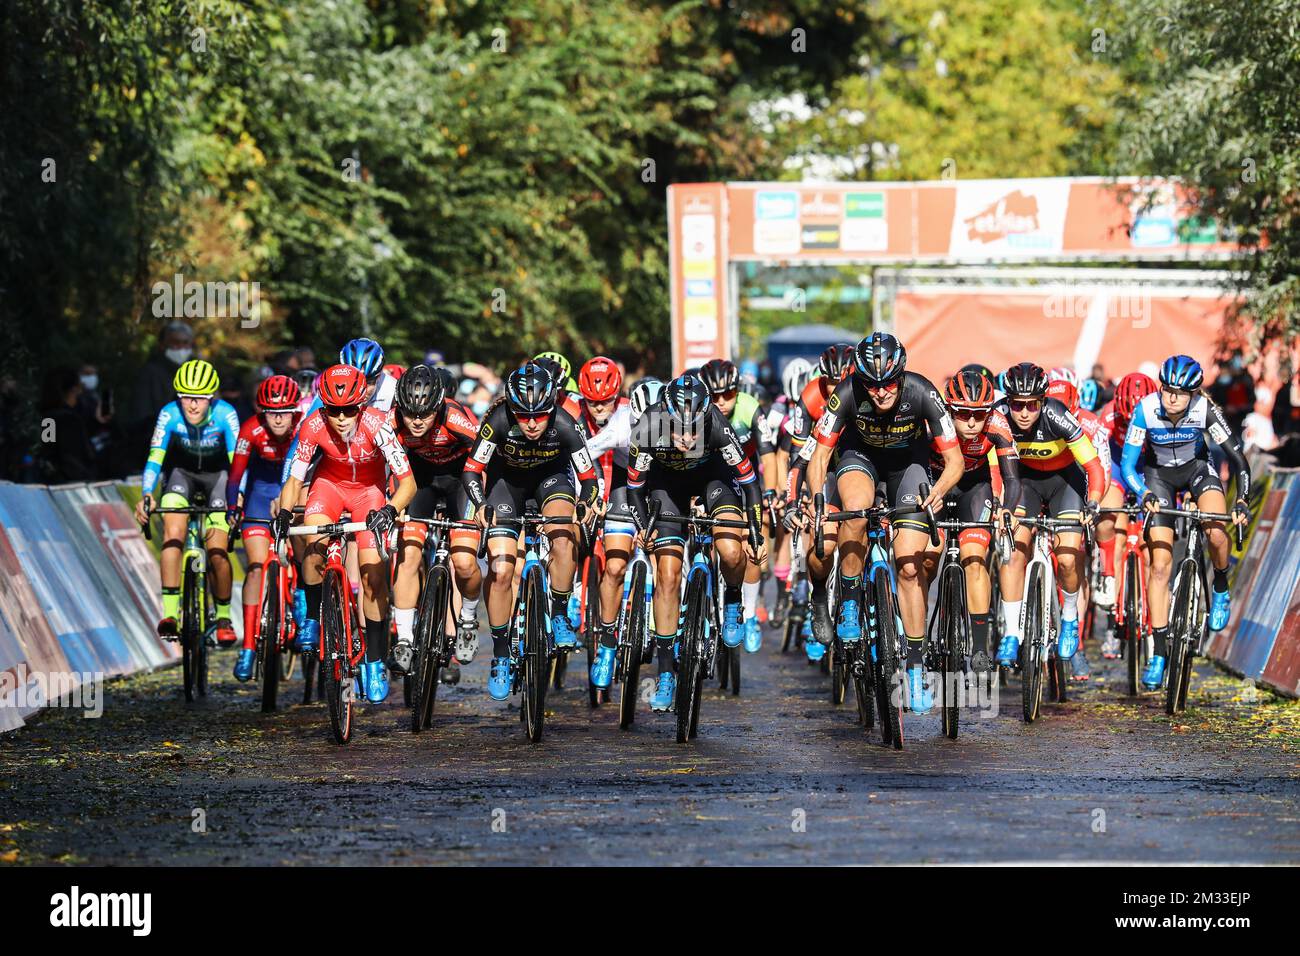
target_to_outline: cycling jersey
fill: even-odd
[[[741,391],[737,397],[736,403],[728,417],[731,426],[747,455],[761,457],[775,452],[776,433],[769,427],[766,415],[757,397]]]
[[[956,435],[951,417],[938,392],[928,379],[914,372],[905,372],[900,383],[897,396],[891,408],[879,411],[871,401],[865,386],[852,375],[841,382],[827,401],[826,409],[815,427],[817,443],[830,447],[836,447],[848,423],[854,424],[846,446],[887,458],[907,457],[912,446],[929,441],[934,450],[942,452],[956,445]],[[814,445],[806,443],[800,453],[802,460],[811,460]]]
[[[386,372],[381,372],[376,382],[375,390],[365,407],[387,414],[393,406],[398,380]],[[281,475],[281,483],[289,477],[290,467],[294,459],[300,435],[296,431],[291,442]],[[312,398],[306,412],[299,420],[299,430],[311,415],[324,407],[317,392]]]
[[[385,488],[387,481],[385,465],[398,480],[410,474],[409,460],[385,414],[374,408],[366,408],[360,413],[349,437],[344,439],[332,429],[321,410],[316,411],[303,422],[298,431],[298,442],[290,468],[291,476],[304,481],[311,465],[317,463],[312,485],[321,480],[357,486],[361,485]]]
[[[631,411],[628,399],[620,398],[610,417],[603,426],[598,426],[583,408],[583,419],[588,435],[588,446],[593,458],[601,463],[607,490],[615,481],[616,474],[620,472],[625,474],[629,463],[629,450],[631,438]]]
[[[456,400],[446,399],[441,410],[422,436],[416,438],[406,429],[400,412],[396,409],[390,411],[388,419],[408,457],[419,481],[421,473],[427,474],[431,471],[445,472],[453,467],[458,475],[477,436],[479,423],[472,413]]]
[[[1129,422],[1122,419],[1112,399],[1096,412],[1106,436],[1106,443],[1110,467],[1111,484],[1125,490],[1127,484],[1123,476],[1122,465],[1124,441]],[[1140,472],[1142,466],[1140,460],[1137,466]]]
[[[1209,462],[1208,439],[1218,445],[1228,458],[1237,476],[1237,496],[1247,499],[1250,489],[1250,473],[1238,436],[1233,434],[1220,408],[1204,394],[1193,395],[1182,417],[1176,423],[1165,413],[1159,391],[1144,397],[1136,407],[1126,433],[1122,462],[1122,472],[1126,484],[1139,498],[1148,490],[1144,476],[1137,471],[1140,460],[1148,474],[1152,468],[1176,468],[1194,461]]]
[[[1004,507],[1014,510],[1020,499],[1020,478],[1017,448],[1008,420],[999,410],[992,409],[981,432],[972,439],[963,439],[958,433],[958,446],[963,454],[964,466],[963,484],[968,485],[984,481],[989,482],[994,494],[1000,497]],[[931,462],[934,469],[941,469],[941,462],[936,460]],[[996,461],[997,469],[992,467]]]
[[[296,417],[291,428],[282,437],[276,438],[266,426],[263,415],[258,413],[245,421],[240,429],[227,483],[226,500],[231,503],[236,502],[239,490],[243,490],[244,498],[243,507],[246,521],[267,521],[271,518],[269,504],[278,494],[281,484],[280,477],[297,422]]]
[[[557,474],[568,480],[568,469],[571,463],[581,485],[578,497],[588,505],[596,504],[599,494],[599,483],[582,426],[562,406],[555,409],[546,428],[537,440],[527,439],[504,401],[499,401],[486,415],[478,430],[474,444],[467,459],[463,479],[466,491],[476,508],[486,501],[484,474],[490,463],[505,475],[497,474],[496,478],[522,479],[521,473]]]
[[[1099,460],[1104,486],[1104,490],[1108,490],[1110,484],[1113,464],[1110,452],[1108,438],[1103,422],[1097,415],[1085,409],[1080,409],[1077,416],[1080,426],[1091,442]]]
[[[152,495],[164,467],[200,474],[214,473],[228,469],[236,449],[240,427],[237,413],[233,406],[223,400],[213,399],[206,418],[200,425],[189,425],[178,401],[170,402],[160,410],[150,444],[150,449],[142,477],[142,494]]]
[[[1008,418],[1021,461],[1031,473],[1058,472],[1077,464],[1085,474],[1090,497],[1100,500],[1105,488],[1105,477],[1095,448],[1078,421],[1058,399],[1047,397],[1042,400],[1040,413],[1035,421],[1028,429],[1022,430],[1017,426],[1013,417]]]

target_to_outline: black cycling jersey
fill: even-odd
[[[507,406],[503,401],[489,410],[480,426],[473,446],[466,461],[462,480],[470,500],[477,508],[486,498],[483,475],[490,463],[507,475],[544,470],[551,472],[566,472],[570,463],[581,484],[578,495],[580,501],[592,504],[599,498],[599,484],[582,426],[563,408],[556,408],[546,429],[536,441],[525,437]]]
[[[867,387],[851,375],[839,384],[827,402],[826,409],[814,431],[818,443],[833,447],[841,442],[841,433],[852,423],[845,446],[859,449],[870,455],[878,453],[886,457],[906,455],[911,446],[929,441],[939,452],[956,445],[956,435],[952,419],[935,386],[925,377],[913,372],[904,372],[898,396],[892,407],[884,411],[877,410],[867,393]],[[811,459],[813,443],[805,443],[800,455],[806,460]]]

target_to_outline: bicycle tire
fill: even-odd
[[[260,652],[262,685],[261,708],[264,713],[274,712],[277,707],[278,684],[282,675],[280,663],[281,618],[280,603],[279,563],[273,561],[264,566],[263,585],[263,602],[258,621],[260,632],[257,636],[257,646]]]
[[[584,564],[585,571],[583,593],[582,641],[584,646],[587,666],[586,673],[589,705],[593,710],[608,699],[608,689],[597,688],[591,680],[591,669],[594,662],[597,626],[600,620],[600,566],[593,552],[587,558]]]
[[[886,741],[896,750],[904,749],[903,718],[903,695],[905,691],[905,681],[898,646],[895,599],[888,575],[884,570],[877,570],[873,576],[873,587],[878,619],[879,644],[877,651],[880,667],[882,687],[878,689],[882,729],[882,735],[887,729],[888,735]]]
[[[203,642],[206,638],[201,632],[198,615],[197,604],[193,599],[194,585],[194,575],[186,571],[183,576],[182,591],[180,638],[182,655],[183,689],[187,703],[193,703],[196,696],[197,670],[196,644]]]
[[[351,740],[353,709],[352,677],[343,601],[347,599],[337,573],[327,569],[322,591],[321,636],[325,657],[321,668],[325,685],[325,697],[327,701],[332,735],[337,743],[346,744]]]
[[[965,665],[970,649],[970,626],[965,597],[965,577],[958,565],[949,564],[945,579],[946,600],[940,606],[946,608],[944,625],[946,629],[941,665],[942,690],[941,695],[943,733],[950,739],[957,740],[959,732],[959,714],[963,696],[957,692],[957,681],[965,682]]]
[[[733,696],[739,696],[741,691],[741,664],[742,656],[741,647],[730,649],[728,664],[730,671],[730,688]]]
[[[1045,664],[1042,658],[1045,648],[1046,637],[1045,600],[1041,566],[1036,564],[1031,569],[1026,589],[1025,622],[1021,645],[1022,715],[1026,723],[1034,723],[1040,712]]]
[[[846,653],[845,646],[837,637],[832,643],[829,654],[832,658],[830,667],[831,681],[831,703],[836,707],[842,705],[846,696],[847,686]]]
[[[625,633],[620,636],[621,676],[622,685],[619,712],[619,727],[623,730],[629,730],[634,722],[639,694],[639,673],[643,660],[643,649],[647,636],[648,624],[644,593],[647,566],[638,560],[633,568],[628,594],[627,612],[625,616]]]
[[[545,702],[550,676],[550,656],[546,630],[547,624],[548,598],[540,567],[534,566],[529,570],[523,585],[523,598],[525,602],[525,616],[524,651],[521,662],[524,672],[524,720],[527,737],[533,743],[540,742],[544,733]]]
[[[1197,571],[1195,561],[1186,558],[1178,574],[1170,618],[1165,710],[1167,715],[1174,716],[1182,710],[1179,704],[1184,678],[1189,677],[1190,665],[1191,630],[1195,622],[1195,609],[1191,603],[1196,600],[1195,588]]]
[[[871,677],[870,660],[859,660],[856,652],[850,667],[856,698],[859,724],[869,733],[875,725],[874,690]]]
[[[1145,636],[1143,628],[1142,601],[1137,553],[1130,553],[1125,557],[1124,588],[1124,611],[1123,634],[1119,635],[1125,655],[1129,696],[1137,697],[1141,691],[1140,685],[1142,657],[1145,650]]]
[[[676,720],[676,739],[678,743],[687,743],[692,736],[692,723],[697,717],[696,707],[702,689],[703,671],[702,653],[705,643],[704,630],[708,616],[707,581],[705,573],[697,570],[689,576],[686,592],[684,619],[677,670],[677,685],[675,698]]]
[[[445,623],[450,596],[448,572],[444,565],[434,565],[426,578],[417,613],[415,632],[415,665],[412,669],[410,714],[412,731],[417,733],[431,725],[439,681],[439,671],[442,664],[440,635],[445,638]]]

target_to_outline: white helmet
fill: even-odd
[[[648,377],[638,382],[629,395],[630,417],[631,421],[634,425],[649,407],[657,403],[661,397],[664,385],[658,378]]]
[[[798,399],[813,374],[814,368],[811,362],[801,357],[796,357],[785,366],[782,372],[782,384],[785,395],[793,399]]]
[[[1048,373],[1048,380],[1049,384],[1059,381],[1065,381],[1077,389],[1079,385],[1079,380],[1077,375],[1073,369],[1064,366],[1052,368]]]

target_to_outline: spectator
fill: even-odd
[[[84,390],[78,371],[70,368],[54,369],[47,374],[43,391],[40,452],[43,478],[50,484],[94,480],[96,476],[94,454],[84,419],[77,409]]]
[[[96,479],[106,478],[110,476],[109,462],[113,436],[113,422],[114,414],[111,389],[101,387],[97,367],[86,362],[80,367],[79,377],[83,390],[78,401],[77,410],[81,416],[94,453]]]
[[[220,380],[219,397],[234,407],[241,422],[252,416],[253,412],[252,404],[246,393],[250,394],[255,390],[244,388],[242,379],[235,371],[227,366],[217,366],[217,372]]]
[[[1270,452],[1275,449],[1278,443],[1268,411],[1273,402],[1273,396],[1271,390],[1261,385],[1255,392],[1256,402],[1252,412],[1244,417],[1242,432],[1242,440],[1244,448],[1248,453],[1252,448]]]
[[[1098,390],[1098,396],[1096,407],[1100,408],[1113,399],[1114,395],[1114,385],[1101,363],[1095,363],[1092,369],[1091,379],[1096,382]]]
[[[1218,378],[1209,388],[1210,397],[1221,407],[1228,422],[1234,431],[1238,432],[1242,430],[1246,416],[1253,411],[1255,403],[1255,383],[1244,367],[1244,360],[1241,353],[1233,356],[1227,365],[1222,366]]]
[[[1289,380],[1282,384],[1277,394],[1272,411],[1272,423],[1275,434],[1279,440],[1284,440],[1291,435],[1300,435],[1300,373],[1292,375]]]
[[[175,397],[173,382],[177,368],[194,355],[194,337],[191,327],[184,322],[172,321],[162,329],[159,338],[158,349],[139,372],[123,424],[125,440],[129,447],[138,450],[141,457],[146,454],[151,434],[160,409]]]
[[[314,351],[311,347],[303,346],[299,346],[294,349],[294,357],[297,364],[295,370],[313,368],[317,368],[316,359]]]

